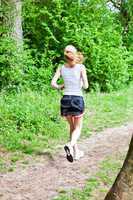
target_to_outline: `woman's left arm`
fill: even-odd
[[[64,84],[59,85],[58,83],[57,85],[57,80],[60,78],[61,74],[61,69],[62,68],[58,67],[53,77],[51,82],[51,86],[56,89],[63,89],[64,88]]]
[[[83,88],[86,89],[87,89],[89,85],[88,82],[87,76],[86,69],[84,65],[82,65],[81,70],[81,75],[83,82]]]

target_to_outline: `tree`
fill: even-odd
[[[13,38],[16,42],[17,47],[20,46],[18,47],[22,46],[23,42],[23,38],[22,25],[22,19],[21,15],[22,9],[22,4],[21,0],[2,0],[1,3],[3,10],[3,27],[4,25],[7,29],[7,34]]]
[[[105,200],[132,200],[133,198],[133,134],[132,137],[129,148],[127,155],[122,168],[121,169],[112,187],[108,193],[105,198]]]
[[[123,34],[127,34],[127,33],[129,30],[129,25],[132,18],[132,11],[133,5],[132,0],[108,0],[108,2],[111,2],[114,7],[115,8],[119,10],[120,14],[120,20],[123,26]]]

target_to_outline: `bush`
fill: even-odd
[[[0,89],[13,90],[11,89],[19,90],[23,84],[23,82],[25,78],[25,70],[28,68],[32,67],[33,63],[33,61],[30,55],[30,51],[28,50],[18,50],[15,45],[15,42],[8,37],[3,37],[1,38],[0,57],[0,66],[1,64],[0,73]]]
[[[0,97],[0,109],[1,113],[0,120],[0,144],[10,150],[20,150],[26,153],[30,153],[34,151],[38,151],[44,148],[52,148],[53,143],[55,139],[58,140],[65,136],[63,129],[65,128],[65,124],[63,122],[60,118],[59,110],[59,101],[60,95],[57,95],[57,92],[53,91],[49,92],[49,98],[47,98],[47,94],[38,92],[33,92],[29,90],[29,91],[23,93],[17,94],[4,95]],[[53,128],[54,125],[54,130]]]
[[[31,88],[35,90],[43,90],[47,88],[50,88],[50,81],[52,76],[52,72],[53,70],[51,66],[51,62],[48,63],[43,55],[41,55],[42,57],[40,61],[41,63],[41,67],[37,67],[37,63],[36,65],[37,59],[32,56],[32,54],[31,50],[24,46],[22,50],[18,50],[15,45],[14,41],[10,39],[12,38],[6,37],[2,37],[4,38],[1,38],[0,57],[0,66],[1,64],[0,73],[0,90],[4,90],[11,91],[16,90],[14,91],[26,90],[29,88]],[[47,67],[43,67],[44,61],[44,59],[47,64]]]
[[[126,49],[122,47],[121,26],[120,22],[117,19],[115,13],[110,12],[104,0],[96,1],[90,1],[82,3],[79,5],[78,1],[69,2],[61,1],[48,1],[44,4],[43,0],[36,3],[31,0],[25,5],[24,16],[25,20],[24,25],[24,35],[29,39],[29,43],[30,47],[38,50],[37,56],[35,56],[37,61],[37,66],[46,68],[50,65],[49,72],[53,73],[52,68],[55,69],[56,67],[63,58],[63,50],[66,45],[70,43],[74,45],[80,50],[84,52],[86,59],[85,63],[87,70],[88,77],[90,84],[90,88],[99,88],[103,91],[109,91],[114,89],[118,89],[128,82],[128,67],[126,62],[124,58],[126,53]],[[38,60],[38,53],[40,58]]]

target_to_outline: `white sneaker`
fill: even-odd
[[[78,152],[75,152],[74,157],[75,160],[78,160],[84,156],[84,152],[80,150],[76,151]]]
[[[66,153],[66,157],[69,162],[73,162],[73,148],[69,143],[65,145],[64,148],[64,149]]]

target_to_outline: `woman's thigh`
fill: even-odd
[[[70,127],[74,129],[74,121],[73,116],[69,115],[65,117],[68,122],[70,126]]]

